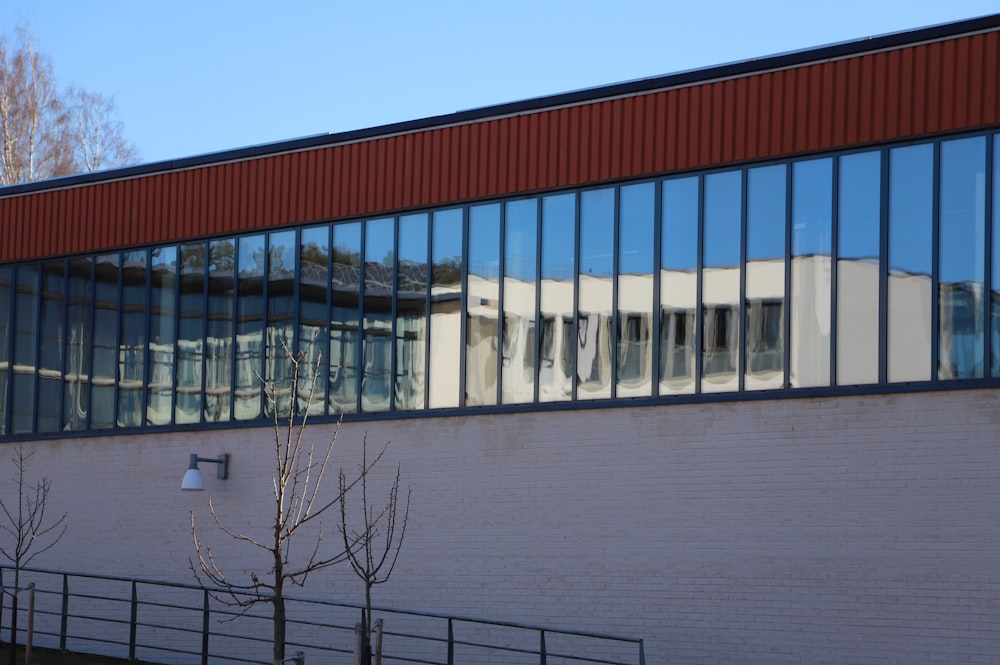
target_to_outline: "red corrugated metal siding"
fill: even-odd
[[[994,32],[643,95],[586,104],[290,154],[0,199],[0,261],[144,244],[308,221],[380,214],[389,211],[654,174],[1000,124],[1000,33]]]

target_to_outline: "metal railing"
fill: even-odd
[[[21,570],[20,586],[35,583],[34,646],[138,660],[193,665],[270,662],[272,618],[269,613],[227,605],[228,590],[155,580],[30,568]],[[513,663],[620,665],[646,665],[642,639],[593,632],[375,606],[374,614],[382,619],[382,662],[422,665],[454,665],[462,663]],[[363,608],[360,604],[301,597],[286,597],[286,653],[302,652],[307,661],[352,663],[355,649],[355,630]],[[14,579],[10,566],[0,566],[0,585],[4,590],[0,604],[0,641],[22,643],[25,631],[18,627],[11,636],[13,612],[9,587],[3,586]],[[24,605],[17,610],[16,626],[25,626]]]

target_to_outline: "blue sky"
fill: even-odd
[[[1000,12],[997,0],[907,1],[862,0],[820,1],[587,1],[505,0],[501,2],[389,0],[379,2],[216,0],[155,2],[142,0],[0,0],[0,32],[10,34],[18,23],[29,23],[43,51],[52,57],[58,82],[114,96],[129,139],[138,145],[145,161],[157,161],[323,133],[350,130],[707,66]]]

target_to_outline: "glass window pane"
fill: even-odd
[[[0,266],[0,435],[8,433],[7,417],[8,413],[7,409],[10,381],[10,354],[13,296],[13,268]]]
[[[300,378],[297,399],[297,408],[300,413],[307,411],[311,415],[324,415],[327,398],[326,392],[329,374],[328,342],[329,338],[329,248],[330,228],[325,226],[302,229],[300,241],[299,328],[299,353],[303,360],[304,375]]]
[[[992,198],[992,283],[990,291],[991,339],[991,376],[1000,376],[1000,134],[993,135]]]
[[[425,407],[425,359],[427,320],[428,257],[428,216],[424,214],[401,216],[399,220],[397,279],[395,409],[400,410],[421,409]]]
[[[544,197],[542,201],[542,218],[540,303],[541,315],[538,388],[539,402],[568,400],[572,398],[574,338],[573,331],[574,313],[576,194],[571,193]]]
[[[611,398],[612,308],[614,245],[615,188],[604,188],[582,192],[580,196],[581,216],[580,226],[579,299],[577,341],[577,399]]]
[[[330,413],[356,412],[358,407],[358,366],[360,350],[360,316],[361,222],[338,224],[332,228],[333,239],[332,270],[331,276],[332,310],[330,331],[329,408]]]
[[[148,257],[146,250],[122,253],[122,307],[120,319],[118,393],[118,427],[138,427],[144,424],[144,403],[147,324],[146,290]]]
[[[699,180],[696,176],[664,181],[662,193],[662,214],[660,284],[660,328],[659,393],[665,394],[694,392],[695,356],[695,324],[698,274]]]
[[[63,429],[70,431],[87,429],[90,397],[90,373],[92,349],[91,325],[93,313],[93,263],[90,257],[69,260],[69,268],[65,363],[65,378],[63,402]]]
[[[469,262],[466,346],[465,402],[467,406],[492,405],[497,403],[497,378],[499,330],[498,326],[500,245],[500,208],[499,203],[470,207],[469,236]]]
[[[115,383],[118,357],[119,305],[119,271],[120,259],[117,254],[108,254],[96,257],[95,278],[91,404],[91,414],[90,429],[110,429],[115,423]]]
[[[536,279],[538,218],[538,199],[526,199],[506,203],[504,258],[505,273],[504,286],[504,314],[502,336],[502,403],[522,403],[534,401]]]
[[[833,184],[831,159],[818,159],[793,163],[791,296],[790,317],[791,328],[789,382],[792,387],[826,386],[830,383],[831,324],[832,290],[831,268]]]
[[[154,425],[166,425],[171,423],[173,412],[173,379],[176,335],[175,330],[177,288],[177,247],[156,247],[151,251],[150,292],[150,330],[148,367],[149,373],[146,415],[147,423]]]
[[[37,370],[37,331],[39,307],[39,269],[37,265],[23,265],[16,268],[16,285],[14,309],[15,332],[13,350],[13,370],[11,428],[12,433],[28,433],[34,431],[35,393]]]
[[[653,271],[655,183],[644,183],[622,187],[620,193],[618,279],[617,372],[616,397],[648,396],[652,394],[653,332]]]
[[[65,327],[66,283],[64,262],[60,260],[45,263],[42,267],[42,289],[41,322],[39,356],[39,384],[37,424],[38,432],[58,432],[62,423],[61,402],[63,389],[62,382]]]
[[[278,415],[287,416],[292,403],[293,356],[296,352],[294,333],[295,264],[297,250],[296,235],[294,231],[282,231],[269,234],[266,347],[265,379],[273,389],[272,395],[265,397],[265,416],[273,417],[272,408],[276,407]]]
[[[365,263],[362,391],[362,411],[384,411],[390,409],[390,391],[393,385],[392,368],[392,300],[394,280],[394,218],[377,219],[365,222]]]
[[[261,378],[263,374],[263,347],[264,313],[263,288],[266,268],[265,238],[262,234],[238,239],[236,337],[234,401],[234,416],[236,420],[252,420],[261,417]]]
[[[740,260],[742,201],[742,177],[739,171],[710,174],[705,177],[704,236],[702,283],[702,371],[701,391],[706,392],[731,391],[738,389],[738,375],[740,332]]]
[[[207,330],[206,335],[206,372],[204,406],[204,419],[209,422],[230,421],[232,416],[232,408],[234,309],[234,302],[236,282],[236,239],[222,239],[209,243]]]
[[[986,147],[984,136],[942,142],[940,148],[939,285],[939,356],[938,379],[983,377],[984,373],[985,327],[983,309],[985,261]]]
[[[933,145],[925,144],[890,150],[889,177],[890,181],[889,206],[888,326],[887,335],[888,377],[889,382],[930,380],[931,346],[931,269],[933,198]]]
[[[787,172],[786,164],[749,169],[747,176],[747,239],[745,313],[746,348],[744,385],[746,390],[782,388],[784,384],[785,256]]]
[[[462,314],[461,308],[463,211],[458,209],[435,212],[433,216],[431,306],[429,375],[429,404],[430,408],[455,407],[459,406],[460,390],[460,365],[454,351],[460,347]]]
[[[880,249],[881,190],[881,152],[871,152],[844,156],[839,161],[837,298],[837,384],[846,385],[878,383],[879,375]]]
[[[200,242],[182,245],[180,249],[179,266],[179,312],[177,338],[177,352],[175,422],[180,423],[199,423],[203,412],[202,397],[202,381],[204,361],[205,317],[206,243]]]

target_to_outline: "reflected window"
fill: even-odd
[[[147,251],[122,253],[122,287],[119,344],[118,402],[117,427],[137,427],[144,424],[144,400],[145,380],[147,308],[146,303],[147,273],[148,258]]]
[[[740,332],[740,271],[742,204],[742,174],[738,171],[709,174],[705,177],[704,236],[702,283],[702,375],[701,388],[702,392],[729,391],[738,390],[738,379]]]
[[[500,204],[488,204],[471,207],[469,213],[469,263],[467,283],[465,404],[469,406],[492,405],[497,404],[498,348],[499,335],[500,223]]]
[[[151,425],[165,425],[172,423],[174,385],[173,380],[176,336],[175,332],[176,304],[178,284],[177,275],[177,247],[156,247],[151,252],[149,321],[150,327],[148,350],[148,369],[149,373],[146,414],[146,422]]]
[[[616,200],[614,187],[585,191],[580,194],[579,300],[577,318],[577,399],[611,398],[612,378],[612,322],[614,250],[615,246],[614,221]]]
[[[90,397],[90,373],[93,335],[91,325],[93,314],[93,263],[91,257],[69,259],[68,266],[66,329],[65,374],[63,402],[63,430],[78,431],[87,429]]]
[[[648,396],[652,394],[653,336],[653,271],[655,183],[623,186],[620,190],[617,293],[618,302],[617,359],[616,397]]]
[[[209,242],[208,285],[208,302],[205,345],[206,369],[204,403],[204,417],[207,422],[224,422],[232,419],[233,375],[234,354],[233,349],[236,279],[236,242],[233,238]]]
[[[792,237],[790,327],[790,355],[789,382],[792,387],[826,386],[830,384],[832,296],[832,233],[833,181],[832,160],[828,158],[796,162],[792,166]]]
[[[115,421],[115,384],[118,356],[119,306],[119,272],[120,258],[116,253],[97,256],[95,268],[95,277],[92,376],[91,383],[91,413],[90,428],[98,430],[111,428]]]
[[[780,388],[784,386],[784,361],[785,261],[787,166],[780,164],[750,169],[747,174],[747,227],[745,303],[745,331],[746,339],[744,387],[748,390]]]
[[[330,331],[329,392],[329,413],[355,412],[358,408],[358,368],[361,349],[360,328],[361,222],[334,225],[332,232],[332,270],[330,275],[332,306]]]
[[[16,268],[14,315],[15,334],[12,354],[13,358],[11,433],[31,433],[35,427],[35,394],[37,375],[37,353],[39,305],[39,267],[35,265],[23,265]]]
[[[662,195],[659,339],[660,343],[659,394],[690,393],[695,391],[696,338],[695,334],[698,279],[698,248],[700,180],[697,176],[666,180],[662,186]]]
[[[298,352],[302,359],[304,371],[299,381],[296,410],[301,414],[307,410],[310,415],[324,415],[326,408],[329,371],[329,328],[330,314],[328,298],[330,279],[329,269],[330,255],[329,250],[330,228],[325,226],[302,229],[299,250],[299,325]]]
[[[460,390],[460,364],[455,352],[461,344],[462,302],[462,243],[463,213],[462,208],[435,212],[432,219],[432,260],[430,297],[431,301],[430,324],[429,390],[429,404],[430,408],[455,407],[459,406]]]
[[[398,250],[396,308],[395,410],[423,409],[425,405],[425,376],[427,332],[428,258],[428,216],[424,214],[400,216],[398,223]]]
[[[263,235],[240,237],[238,243],[235,373],[233,414],[236,420],[252,420],[261,417],[261,388],[260,381],[263,376],[264,288],[266,266],[265,239]]]
[[[12,331],[13,272],[13,268],[0,266],[0,435],[8,433],[7,416],[7,408],[10,384],[10,372],[11,366],[10,347]]]
[[[365,224],[364,302],[363,346],[361,404],[363,411],[385,411],[390,409],[390,394],[393,384],[392,364],[393,352],[392,327],[392,307],[395,263],[394,218],[368,220]]]
[[[60,430],[62,417],[61,402],[63,390],[63,364],[65,325],[66,287],[65,265],[62,260],[45,262],[42,267],[39,355],[37,420],[37,430],[41,432],[54,432]]]
[[[276,408],[278,414],[284,416],[290,413],[292,403],[293,359],[296,353],[294,315],[297,242],[295,231],[282,231],[269,234],[268,239],[267,324],[265,333],[266,351],[264,376],[269,388],[269,394],[265,395],[265,416],[272,417]]]
[[[931,348],[931,255],[933,243],[933,175],[934,145],[924,144],[890,150],[889,160],[888,289],[887,371],[889,382],[930,380]]]
[[[985,330],[984,311],[985,266],[986,144],[984,136],[964,139],[942,142],[940,148],[939,229],[939,280],[938,295],[939,317],[939,360],[937,375],[939,379],[984,377]]]
[[[882,164],[880,151],[842,156],[839,161],[837,294],[837,384],[844,385],[877,383],[879,379],[880,297],[881,176]]]
[[[542,233],[540,253],[541,280],[539,293],[541,316],[540,360],[538,370],[538,390],[539,402],[571,400],[573,385],[573,343],[576,217],[576,194],[569,193],[543,197],[542,202]]]
[[[205,317],[206,257],[207,247],[204,242],[182,244],[179,254],[179,289],[177,346],[176,359],[176,388],[175,421],[179,423],[200,423],[203,410],[202,400],[205,334]]]
[[[502,334],[502,403],[525,403],[534,401],[534,374],[536,351],[535,345],[536,289],[536,276],[538,252],[538,199],[526,199],[508,202],[505,206],[504,269],[505,273],[503,286],[504,318]]]

